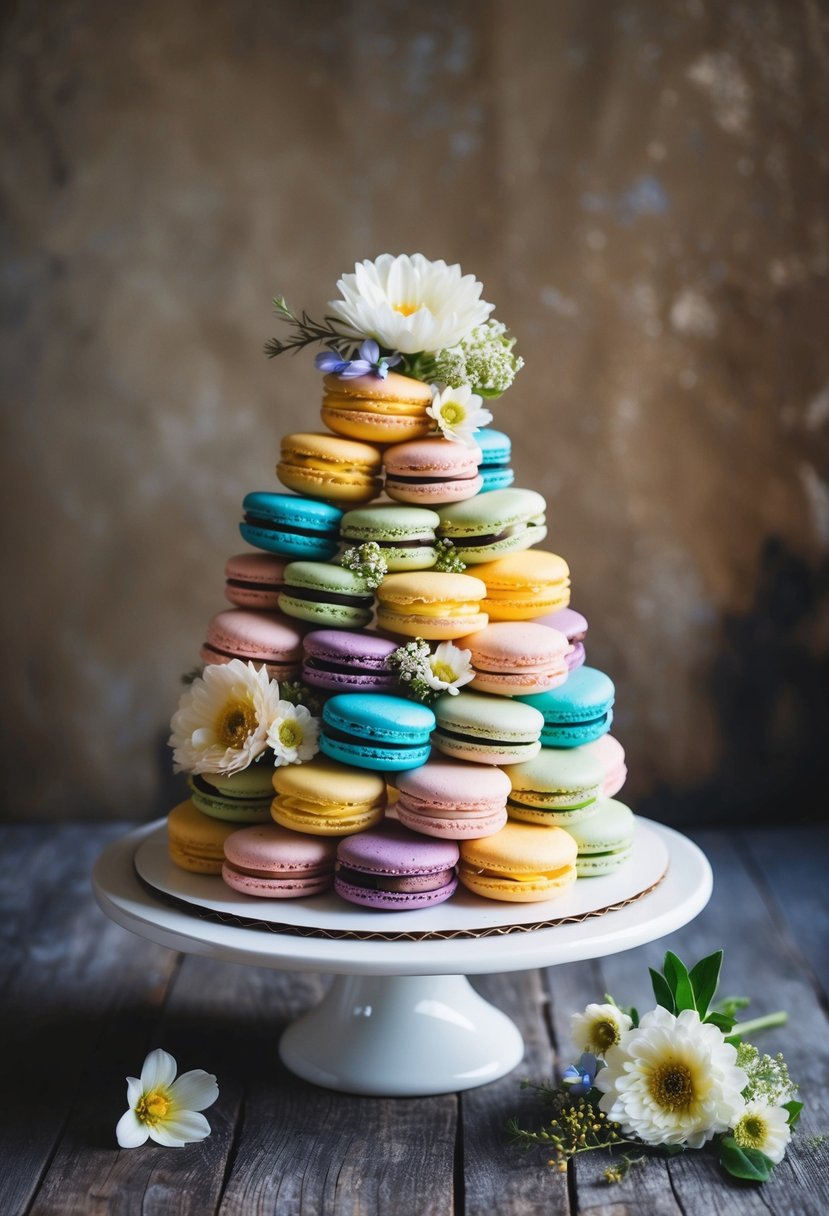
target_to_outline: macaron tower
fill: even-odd
[[[269,358],[319,344],[315,365],[322,378],[295,430],[272,440],[276,482],[245,494],[239,531],[249,550],[225,559],[225,594],[232,607],[217,610],[202,635],[200,672],[190,679],[171,724],[175,768],[187,775],[191,796],[169,819],[170,855],[176,865],[227,883],[242,899],[311,898],[334,887],[338,897],[367,910],[410,912],[449,900],[459,884],[479,897],[509,902],[547,901],[564,893],[574,881],[609,873],[631,854],[635,818],[616,798],[626,773],[623,748],[609,735],[615,691],[610,677],[585,663],[586,620],[570,608],[570,569],[554,548],[555,522],[541,493],[521,485],[511,466],[509,435],[491,428],[489,402],[506,392],[524,363],[474,277],[440,260],[385,254],[344,274],[320,324],[276,299],[276,316],[288,332],[266,344]]]

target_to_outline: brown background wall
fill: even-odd
[[[617,734],[628,747],[632,804],[671,819],[739,817],[758,803],[777,816],[813,810],[827,736],[826,696],[829,370],[829,189],[829,38],[826,8],[810,0],[525,0],[521,3],[339,0],[331,2],[24,0],[6,9],[2,61],[4,263],[2,341],[5,382],[5,590],[2,599],[4,808],[9,815],[160,814],[174,795],[164,741],[182,672],[194,664],[206,619],[222,606],[223,560],[242,547],[236,529],[243,493],[276,486],[273,468],[281,432],[315,425],[320,383],[309,358],[268,363],[261,354],[275,291],[318,314],[356,258],[419,250],[473,270],[518,340],[528,366],[497,408],[496,424],[512,433],[518,480],[548,496],[552,546],[571,562],[575,605],[591,618],[589,658],[618,682]]]

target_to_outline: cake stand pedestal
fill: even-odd
[[[580,900],[591,899],[599,909],[625,903],[599,915],[571,913],[564,898],[544,905],[499,905],[465,894],[437,908],[405,914],[379,914],[348,908],[331,895],[303,901],[253,901],[236,895],[215,880],[186,875],[168,865],[164,824],[150,824],[111,844],[98,859],[93,876],[94,893],[104,913],[127,929],[170,948],[241,964],[333,973],[334,980],[324,999],[285,1030],[279,1048],[284,1064],[303,1078],[331,1089],[377,1096],[421,1096],[462,1090],[492,1081],[514,1069],[523,1056],[523,1041],[516,1025],[471,988],[466,975],[530,969],[606,956],[655,940],[685,925],[705,907],[712,889],[711,869],[703,853],[692,842],[671,828],[638,818],[637,858],[612,877],[577,882]],[[651,890],[644,879],[657,856],[663,859]],[[546,924],[542,918],[562,915],[566,923]],[[270,923],[256,921],[265,903]]]

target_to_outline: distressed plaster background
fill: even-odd
[[[175,796],[164,739],[183,671],[195,662],[206,618],[222,607],[223,560],[242,546],[235,529],[244,492],[276,486],[273,468],[281,432],[315,424],[320,385],[309,358],[268,363],[262,355],[274,291],[318,313],[354,259],[418,249],[474,271],[519,341],[528,366],[497,408],[496,423],[512,433],[519,480],[550,500],[550,545],[571,562],[575,605],[590,617],[589,657],[618,682],[617,733],[628,749],[632,804],[675,821],[811,811],[826,752],[829,351],[828,345],[829,60],[826,7],[811,0],[525,0],[521,3],[339,0],[329,2],[22,0],[5,8],[2,65],[4,259],[2,329],[5,394],[5,592],[2,598],[4,810],[12,815],[160,814]]]

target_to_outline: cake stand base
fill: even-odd
[[[396,1097],[432,1095],[471,1088],[496,1079],[511,1071],[523,1059],[523,1041],[517,1027],[507,1016],[483,999],[464,976],[340,976],[336,976],[324,1000],[292,1024],[283,1034],[278,1051],[289,1070],[318,1085],[357,1094]]]

